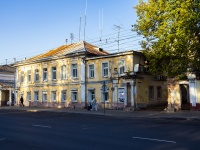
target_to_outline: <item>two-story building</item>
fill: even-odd
[[[21,96],[24,98],[25,102],[24,101],[25,106],[33,106],[56,107],[83,107],[85,104],[85,85],[86,87],[85,80],[85,61],[86,57],[91,57],[96,56],[107,55],[107,52],[95,46],[85,42],[79,42],[74,44],[64,45],[59,47],[42,54],[23,61],[15,64],[17,69],[16,73],[17,77],[17,97],[18,103]]]
[[[87,106],[88,102],[91,102],[93,98],[96,98],[99,107],[115,108],[138,107],[147,107],[151,105],[155,105],[167,103],[167,90],[166,81],[150,75],[145,70],[145,59],[144,54],[140,51],[130,51],[110,54],[102,49],[85,42],[72,43],[74,44],[65,45],[49,51],[45,53],[17,63],[15,65],[17,69],[17,97],[18,103],[21,96],[24,97],[26,106],[62,107],[83,107]]]
[[[149,75],[145,67],[145,59],[144,54],[140,51],[127,51],[125,52],[115,53],[102,56],[97,56],[90,58],[86,58],[86,65],[87,69],[86,74],[86,86],[87,90],[86,92],[88,103],[95,97],[99,106],[100,107],[104,107],[120,109],[129,107],[130,108],[143,108],[154,105],[160,105],[167,104],[167,85],[165,80],[161,78],[155,78],[155,76]]]

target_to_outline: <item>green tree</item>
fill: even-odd
[[[136,12],[138,17],[137,22],[134,26],[134,30],[139,34],[143,36],[144,40],[140,42],[147,58],[150,61],[149,66],[150,71],[155,74],[160,74],[165,75],[169,77],[174,77],[178,75],[182,74],[187,71],[187,68],[191,68],[194,70],[200,70],[200,6],[200,0],[149,0],[147,1],[139,0],[139,4],[135,6]]]

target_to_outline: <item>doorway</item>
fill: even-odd
[[[127,107],[131,107],[131,87],[130,83],[127,83]]]
[[[189,110],[190,108],[189,92],[189,88],[188,84],[180,84],[181,96],[181,109],[184,110]]]

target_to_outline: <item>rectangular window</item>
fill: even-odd
[[[154,86],[149,86],[149,99],[154,99]]]
[[[24,71],[21,71],[21,77],[20,81],[23,82],[24,82]]]
[[[78,77],[77,64],[72,64],[71,67],[71,74],[73,78],[77,78]]]
[[[104,77],[108,77],[108,63],[102,63],[102,76]]]
[[[47,101],[47,93],[48,92],[44,91],[42,93],[42,101],[45,102]]]
[[[91,102],[92,102],[92,101],[95,97],[95,91],[93,90],[89,90],[88,93],[88,101]]]
[[[43,68],[43,81],[47,81],[47,68]]]
[[[61,66],[61,79],[66,79],[67,77],[67,71],[66,73],[67,69],[66,71],[66,65],[62,65],[64,66]]]
[[[61,96],[61,101],[64,101],[62,102],[66,101],[67,91],[65,90],[63,90]]]
[[[52,80],[55,80],[56,78],[56,67],[52,67]]]
[[[72,102],[77,102],[77,90],[72,90],[71,94],[71,98]]]
[[[34,94],[34,101],[39,101],[39,91],[35,91]]]
[[[35,80],[36,82],[39,81],[39,69],[35,69]]]
[[[89,78],[94,78],[94,64],[90,64],[88,68],[89,68]]]
[[[161,86],[157,86],[157,99],[162,99],[162,90]]]
[[[52,102],[55,102],[56,100],[56,91],[52,91],[51,94],[51,98]]]
[[[30,101],[31,101],[31,92],[27,92],[27,100]]]
[[[28,70],[27,75],[27,81],[30,82],[31,82],[31,70]]]
[[[118,64],[119,68],[119,74],[123,74],[125,71],[125,61],[123,60],[119,60]]]

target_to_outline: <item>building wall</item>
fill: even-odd
[[[92,58],[89,58],[85,61],[83,61],[82,57],[75,57],[59,59],[18,66],[16,75],[17,79],[17,99],[19,104],[20,95],[24,97],[26,107],[27,106],[59,107],[83,107],[95,97],[99,108],[103,108],[104,106],[107,108],[117,108],[134,107],[136,102],[138,107],[146,107],[151,105],[155,105],[162,104],[167,101],[167,90],[165,81],[155,81],[153,77],[143,72],[137,74],[136,72],[137,78],[133,78],[134,64],[140,64],[144,65],[144,58],[140,55],[135,55],[131,52],[132,53],[117,54],[115,55]],[[78,78],[72,78],[71,71],[71,64],[77,64],[78,68]],[[106,62],[108,63],[108,75],[103,77],[102,73],[102,63]],[[61,66],[66,64],[67,75],[67,79],[61,79]],[[89,77],[89,65],[94,64],[94,77]],[[43,81],[43,68],[48,68],[48,79],[45,81]],[[149,86],[152,86],[154,89],[154,97],[151,99],[149,99]],[[157,99],[157,92],[156,87],[161,87],[162,94],[161,99]],[[52,67],[56,67],[56,74],[57,78],[54,80],[52,80]],[[34,80],[35,73],[35,69],[39,69],[39,81]],[[66,101],[62,101],[62,91],[66,89]],[[77,101],[72,101],[73,97],[72,92],[77,91]],[[52,91],[56,91],[56,100],[52,102]],[[28,74],[28,70],[31,70],[31,80],[29,83],[27,79]],[[47,101],[43,101],[43,92],[47,92]],[[21,72],[24,71],[24,82],[21,82]],[[37,102],[35,99],[35,93],[37,90],[39,93]],[[31,92],[31,99],[29,100],[27,96],[27,92]],[[124,66],[124,73],[120,73],[120,67]],[[124,77],[129,73],[131,74],[130,78],[126,79]],[[116,73],[116,68],[118,73]]]
[[[138,98],[137,102],[140,107],[144,107],[156,105],[160,105],[167,104],[167,99],[168,95],[167,90],[167,86],[166,81],[159,80],[155,80],[153,76],[148,75],[144,75],[144,78],[142,79],[138,79],[136,84],[137,86],[137,93],[138,95],[137,100]],[[154,90],[153,89],[153,93],[154,97],[153,98],[149,98],[149,86],[152,86]],[[162,88],[161,89],[161,97],[158,97],[158,87]]]
[[[174,81],[170,80],[168,82],[168,105],[169,105],[176,109],[177,110],[179,110],[181,107],[181,97],[180,97],[181,95],[180,86],[178,81]]]
[[[25,105],[41,106],[52,107],[56,106],[69,107],[83,107],[85,98],[84,99],[84,94],[85,92],[83,86],[85,86],[84,81],[85,83],[84,73],[82,68],[84,68],[85,67],[83,62],[81,58],[64,58],[66,59],[55,60],[33,64],[21,66],[18,69],[18,77],[17,84],[18,90],[17,99],[19,104],[20,95],[21,96],[22,94],[25,100]],[[78,77],[76,78],[72,78],[71,75],[71,64],[75,64],[74,63],[78,65]],[[66,65],[67,69],[67,78],[65,79],[61,79],[61,67],[62,65]],[[61,102],[61,91],[63,90],[67,90],[67,98],[65,102]],[[43,68],[47,68],[48,70],[48,77],[47,81],[43,81]],[[77,90],[77,102],[72,102],[72,90]],[[52,73],[52,67],[56,67],[56,76],[57,76],[56,80],[52,80],[51,71]],[[39,69],[39,81],[34,81],[35,71],[35,69]],[[42,101],[42,94],[43,90],[47,92],[47,101],[45,102]],[[56,91],[56,101],[54,102],[51,101],[51,93],[52,91]],[[35,90],[39,92],[39,99],[38,101],[34,101],[34,94]],[[28,70],[31,70],[31,80],[29,83],[27,79],[28,74]],[[27,102],[27,92],[31,92],[31,100]],[[21,71],[24,71],[24,82],[21,82]]]

